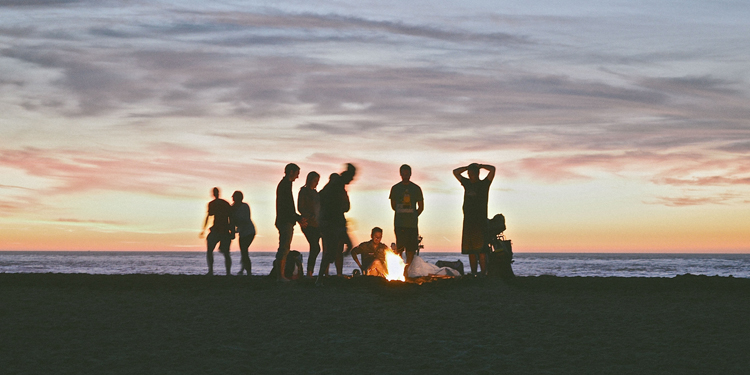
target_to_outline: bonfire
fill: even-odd
[[[385,275],[384,275],[387,280],[392,281],[392,280],[405,281],[404,272],[405,268],[405,264],[401,256],[390,250],[385,251],[385,264],[387,271]]]

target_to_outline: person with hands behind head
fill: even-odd
[[[481,266],[482,276],[487,274],[486,254],[490,251],[488,235],[488,205],[489,189],[495,175],[496,167],[488,165],[473,163],[472,164],[454,169],[453,174],[463,187],[465,191],[463,203],[463,211],[464,215],[462,231],[462,254],[468,254],[472,275],[477,273],[477,257]],[[484,179],[479,179],[480,169],[484,169],[489,172]],[[463,172],[467,172],[468,178],[463,176]]]

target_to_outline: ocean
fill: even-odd
[[[684,274],[715,276],[731,276],[739,278],[750,278],[750,254],[644,254],[622,253],[618,254],[592,253],[515,253],[513,269],[517,276],[530,276],[549,275],[567,277],[582,276],[611,277],[671,277]],[[207,270],[205,252],[177,252],[173,251],[155,252],[71,251],[0,251],[0,273],[76,273],[99,274],[177,274],[196,275],[205,274]],[[266,275],[270,272],[274,256],[274,252],[250,252],[253,275]],[[439,260],[455,261],[460,259],[464,264],[465,273],[469,271],[468,257],[459,253],[422,252],[421,256],[426,261],[433,264]],[[215,252],[214,272],[219,275],[224,274],[224,259],[220,253]],[[344,273],[350,275],[356,266],[350,256],[345,256]],[[232,270],[235,274],[239,268],[239,252],[232,252]],[[305,263],[308,254],[302,252]],[[331,274],[335,273],[335,268],[331,266]]]

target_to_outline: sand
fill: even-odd
[[[240,374],[289,373],[337,374],[428,374],[432,373],[527,374],[746,374],[750,369],[750,279],[690,276],[671,278],[587,278],[521,277],[512,285],[493,279],[453,279],[417,284],[389,283],[377,278],[331,279],[321,288],[309,281],[280,284],[262,277],[147,275],[0,274],[0,373],[7,374]]]

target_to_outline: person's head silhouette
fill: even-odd
[[[285,166],[285,178],[286,178],[293,182],[295,180],[296,180],[299,175],[300,171],[300,167],[294,163],[290,163]]]
[[[233,201],[235,204],[242,203],[244,196],[242,192],[240,191],[235,191],[232,196],[233,200]]]
[[[401,179],[402,177],[402,182],[409,182],[410,180],[411,175],[412,171],[410,166],[406,164],[404,164],[399,168]]]
[[[479,164],[475,163],[471,163],[467,168],[467,171],[469,179],[473,182],[475,182],[479,180],[479,172],[480,168]]]

